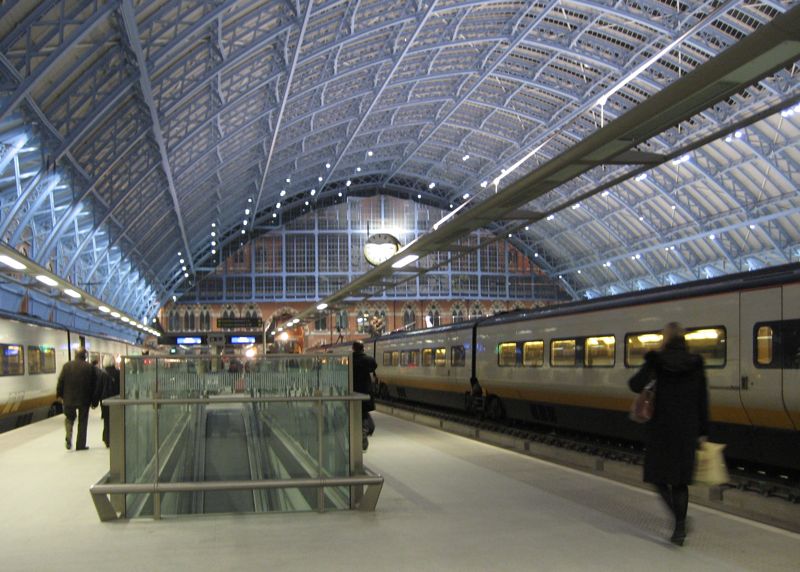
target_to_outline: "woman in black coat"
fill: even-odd
[[[671,541],[678,545],[682,545],[686,535],[686,516],[688,505],[688,485],[692,480],[698,440],[706,437],[708,430],[708,407],[707,386],[702,357],[688,352],[682,328],[676,323],[670,323],[664,328],[662,351],[646,353],[644,365],[629,382],[630,390],[640,393],[651,380],[655,379],[655,404],[652,418],[648,423],[648,436],[643,481],[654,484],[674,516],[675,526]]]

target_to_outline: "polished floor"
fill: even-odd
[[[359,570],[612,571],[670,571],[797,570],[800,562],[800,536],[690,504],[693,529],[684,548],[666,542],[668,519],[654,494],[385,415],[375,414],[378,427],[365,458],[368,465],[387,479],[376,512],[276,515],[212,516],[173,520],[100,523],[87,489],[107,471],[108,454],[101,441],[99,413],[92,412],[88,452],[65,451],[60,417],[0,435],[0,567],[8,571],[167,570],[217,571],[224,570]]]

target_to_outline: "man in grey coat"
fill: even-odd
[[[57,383],[57,396],[62,399],[65,422],[66,435],[65,444],[67,449],[71,449],[73,428],[76,417],[78,418],[78,428],[76,450],[87,450],[86,442],[89,408],[97,406],[99,395],[96,368],[86,361],[87,353],[85,349],[81,348],[76,352],[75,359],[64,364]]]

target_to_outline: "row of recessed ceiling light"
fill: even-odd
[[[75,300],[84,299],[83,295],[67,283],[63,283],[51,276],[29,269],[28,265],[14,257],[7,254],[0,254],[0,263],[15,270],[25,272],[32,275],[36,280],[49,287],[58,288],[62,290],[64,294]],[[158,331],[149,327],[102,304],[97,304],[97,308],[101,313],[108,314],[131,326],[147,332],[155,336],[160,336]]]

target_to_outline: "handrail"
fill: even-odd
[[[90,494],[142,494],[155,493],[223,491],[237,491],[258,489],[335,487],[340,486],[371,485],[381,484],[385,481],[381,475],[375,474],[374,476],[324,477],[307,477],[287,479],[243,480],[230,481],[180,482],[132,483],[104,483],[105,478],[90,487]]]
[[[289,396],[276,396],[272,395],[266,396],[224,395],[205,398],[170,398],[158,397],[146,399],[142,398],[133,399],[116,397],[109,398],[102,401],[102,405],[113,406],[133,405],[190,404],[212,404],[235,403],[268,402],[296,402],[341,401],[365,401],[370,399],[369,395],[355,392],[347,395]]]
[[[159,482],[135,484],[131,483],[108,483],[110,471],[99,481],[90,487],[90,493],[101,521],[116,520],[120,518],[110,501],[108,495],[117,494],[149,494],[218,491],[241,491],[263,489],[298,488],[316,488],[350,486],[367,486],[367,489],[353,507],[363,511],[374,511],[384,481],[383,476],[363,466],[364,474],[345,477],[311,477],[284,479],[265,479],[252,481],[242,480],[195,482]],[[154,513],[154,519],[161,516]]]

